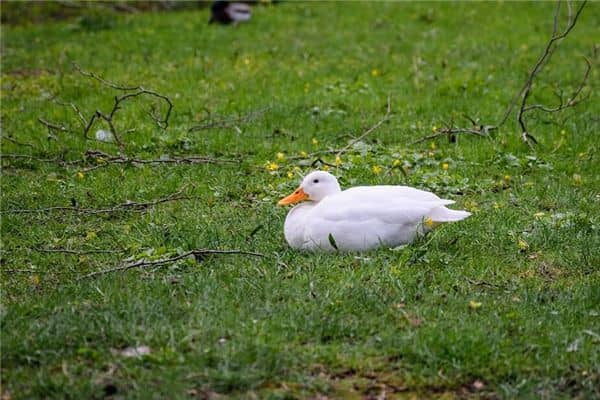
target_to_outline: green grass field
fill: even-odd
[[[451,120],[468,126],[464,113],[488,125],[497,122],[540,55],[552,30],[554,3],[292,3],[254,8],[252,22],[237,26],[207,26],[208,10],[128,15],[101,14],[62,22],[2,27],[2,154],[28,154],[36,158],[2,157],[1,363],[3,399],[66,398],[364,398],[596,398],[600,396],[600,188],[598,153],[598,3],[587,4],[577,24],[536,81],[530,103],[558,103],[553,91],[573,92],[584,70],[583,55],[594,65],[583,93],[590,98],[558,114],[529,113],[528,126],[540,143],[533,150],[522,143],[514,116],[489,138],[460,135],[456,144],[444,139],[413,143]],[[292,191],[319,156],[344,187],[378,184],[405,184],[433,191],[475,214],[467,220],[445,226],[406,248],[355,254],[313,254],[290,250],[282,236],[286,209],[275,202]],[[86,120],[98,109],[107,114],[119,92],[77,72],[72,64],[127,87],[140,85],[168,96],[174,105],[166,131],[156,126],[145,110],[152,105],[164,113],[164,104],[143,96],[129,101],[113,117],[127,157],[147,160],[199,156],[236,161],[211,164],[153,164],[109,163],[106,157],[83,157],[87,149],[117,155],[117,145],[85,139],[76,112],[56,101],[76,103]],[[88,274],[144,258],[155,260],[196,249],[259,251],[263,256],[217,254],[85,278]],[[141,212],[80,213],[69,209],[17,214],[8,210],[55,207],[110,208],[128,201],[151,202],[181,191],[186,198],[150,206]],[[318,152],[342,148],[383,118],[390,98],[391,118],[340,156]],[[126,348],[148,346],[149,355],[126,357]],[[190,127],[226,119],[227,123],[189,133]],[[47,129],[37,118],[64,126],[72,132]],[[107,125],[99,123],[90,129],[90,137]],[[72,163],[39,161],[58,158]]]

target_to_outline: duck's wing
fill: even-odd
[[[367,221],[398,225],[411,225],[419,223],[435,208],[454,203],[450,200],[444,200],[429,192],[416,193],[417,189],[398,187],[387,187],[377,186],[368,188],[354,188],[323,199],[313,210],[313,216],[325,221],[334,222],[362,222]]]

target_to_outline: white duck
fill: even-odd
[[[462,220],[471,214],[466,211],[451,210],[444,206],[455,202],[441,199],[433,193],[404,186],[364,186],[352,188],[342,191],[335,176],[325,171],[313,171],[304,178],[299,188],[290,195],[280,200],[278,205],[286,205],[299,202],[287,215],[284,226],[285,239],[292,248],[299,249],[334,251],[336,248],[341,251],[363,251],[383,246],[392,247],[411,242],[418,233],[425,233],[439,223]]]

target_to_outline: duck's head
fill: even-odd
[[[336,177],[329,173],[324,171],[314,171],[304,177],[300,186],[290,195],[278,201],[278,205],[286,205],[308,200],[317,202],[332,194],[339,193],[341,189]]]

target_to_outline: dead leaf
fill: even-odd
[[[151,354],[151,349],[147,346],[143,345],[141,346],[131,347],[127,347],[123,349],[119,350],[112,349],[111,352],[115,355],[117,355],[128,358],[136,357],[140,357]]]
[[[485,383],[480,380],[475,380],[472,384],[473,389],[479,391],[485,388]]]

